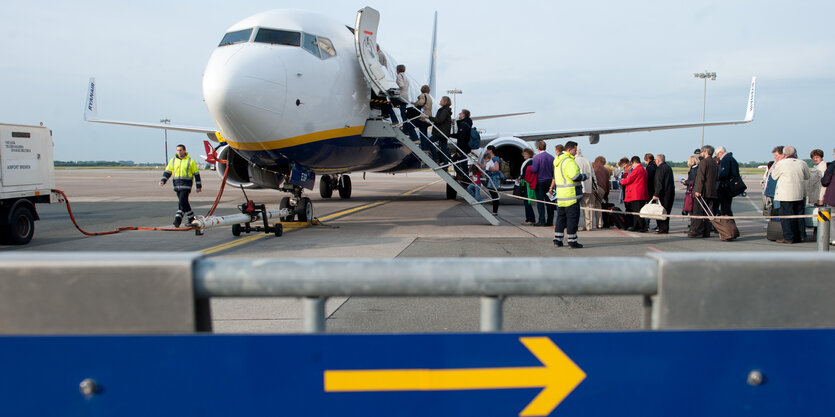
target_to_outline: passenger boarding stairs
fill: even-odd
[[[408,148],[427,167],[431,169],[450,187],[492,225],[499,225],[500,223],[496,216],[492,215],[482,204],[489,203],[495,200],[487,198],[479,202],[448,172],[448,167],[454,167],[457,161],[453,161],[451,156],[447,157],[445,153],[441,153],[437,144],[430,142],[431,146],[435,146],[436,151],[445,157],[447,162],[442,165],[437,164],[428,152],[424,150],[399,128],[405,123],[411,124],[413,120],[407,120],[403,122],[394,124],[385,119],[368,119],[366,123],[362,136],[380,138],[395,138]],[[493,184],[484,171],[479,167],[482,172],[482,182],[490,182],[492,188],[497,188],[497,184]],[[455,149],[459,150],[453,141],[447,138],[450,145]],[[466,155],[470,163],[476,163],[475,158]],[[418,135],[422,134],[416,127],[415,129]],[[398,112],[396,107],[394,113]]]

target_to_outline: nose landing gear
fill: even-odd
[[[310,199],[302,196],[302,187],[291,185],[289,189],[285,186],[284,190],[292,193],[293,197],[284,197],[280,200],[279,209],[289,209],[290,214],[279,219],[283,222],[290,222],[296,219],[300,222],[312,223],[314,219],[313,214],[313,205]],[[323,182],[326,182],[325,177],[322,177]],[[320,193],[321,191],[321,184],[320,186]]]

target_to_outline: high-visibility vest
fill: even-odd
[[[171,159],[165,169],[165,171],[171,172],[173,179],[191,179],[199,170],[195,161],[194,161],[187,153],[183,159],[175,157]]]
[[[577,203],[582,197],[582,192],[578,193],[577,188],[583,185],[576,180],[580,175],[580,170],[572,155],[564,151],[554,160],[554,178],[556,199],[558,207],[567,207]]]

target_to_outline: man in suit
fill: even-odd
[[[733,156],[732,152],[727,152],[723,146],[716,147],[716,155],[719,159],[717,179],[719,184],[718,193],[719,214],[725,216],[734,216],[731,208],[733,197],[727,191],[727,185],[734,179],[740,177],[738,164]]]
[[[656,165],[653,200],[659,200],[666,213],[670,214],[672,209],[675,195],[673,173],[671,167],[665,163],[665,154],[658,154],[655,158]],[[658,229],[655,233],[664,234],[669,233],[669,228],[670,218],[663,220],[657,220]]]
[[[702,159],[698,166],[693,193],[695,200],[693,216],[703,216],[707,215],[706,210],[698,200],[702,199],[709,209],[715,212],[716,203],[718,198],[717,191],[717,185],[718,165],[713,158],[714,148],[710,145],[706,145],[701,148],[701,155]],[[711,225],[709,220],[705,219],[693,219],[691,223],[688,237],[695,238],[705,238],[710,236]]]

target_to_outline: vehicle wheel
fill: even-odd
[[[340,198],[345,199],[349,199],[351,195],[352,188],[351,183],[351,178],[347,175],[342,175],[339,180],[338,186],[337,186]]]
[[[457,193],[448,183],[446,186],[446,199],[451,200],[453,200],[457,198]]]
[[[282,209],[286,208],[289,209],[290,207],[290,198],[288,197],[283,197],[280,201],[279,208]],[[294,215],[291,210],[290,215],[283,217],[279,217],[280,221],[284,222],[288,222],[293,221]]]
[[[301,222],[306,222],[311,225],[313,218],[313,206],[311,200],[306,197],[302,197],[297,209],[298,220]]]
[[[240,236],[242,227],[241,226],[240,224],[233,224],[232,227],[232,232],[233,236]]]
[[[274,233],[276,237],[279,237],[283,235],[283,226],[280,224],[276,224],[274,227]]]
[[[319,188],[320,196],[323,198],[331,198],[333,194],[334,188],[333,181],[329,175],[325,175],[320,177]]]
[[[30,242],[34,233],[34,215],[28,207],[21,206],[15,209],[10,219],[11,221],[8,230],[8,236],[12,244],[19,245],[23,245]]]

